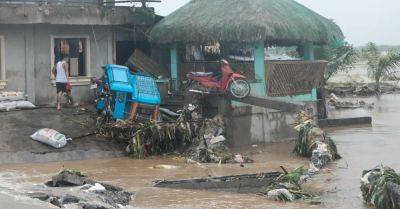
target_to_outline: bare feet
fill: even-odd
[[[60,111],[61,109],[61,105],[57,105],[57,111]]]

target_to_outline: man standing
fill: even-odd
[[[57,62],[55,66],[53,67],[52,71],[56,78],[57,99],[57,110],[61,110],[61,98],[64,92],[65,93],[66,93],[70,103],[74,105],[73,100],[71,93],[71,90],[69,86],[69,80],[68,65],[69,59],[68,57],[64,57],[61,61]]]

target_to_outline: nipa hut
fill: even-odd
[[[184,64],[179,62],[179,50],[184,49],[186,44],[198,44],[217,43],[223,46],[229,45],[233,46],[242,45],[249,46],[252,50],[252,59],[250,65],[254,75],[253,94],[261,96],[289,96],[298,100],[316,100],[316,94],[312,91],[318,80],[315,76],[315,72],[311,70],[325,65],[321,62],[303,62],[269,63],[265,58],[265,46],[298,46],[302,50],[303,60],[314,61],[313,45],[322,45],[331,42],[341,42],[343,34],[340,28],[332,21],[322,16],[293,0],[192,0],[171,14],[155,25],[150,34],[151,42],[170,47],[171,64],[171,78],[175,83],[175,88],[178,88],[180,78],[177,76],[184,74],[181,69]],[[285,77],[273,75],[291,74],[289,72],[298,72]],[[306,88],[298,84],[310,83]],[[287,73],[278,71],[288,69],[288,65],[290,69]],[[314,74],[313,79],[304,78]]]

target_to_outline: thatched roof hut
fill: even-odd
[[[293,0],[192,0],[168,16],[158,23],[152,30],[150,35],[153,42],[162,44],[177,43],[198,43],[213,42],[217,41],[222,42],[251,43],[263,41],[273,45],[297,45],[306,42],[311,42],[315,44],[325,44],[332,40],[336,41],[344,39],[341,29],[332,21],[318,14]]]

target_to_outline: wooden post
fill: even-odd
[[[130,119],[133,121],[135,121],[137,117],[137,113],[139,105],[139,103],[135,102],[136,103],[132,103],[131,108]]]
[[[253,92],[255,97],[256,96],[266,96],[266,83],[265,62],[265,55],[264,42],[261,41],[256,43],[253,50],[254,54],[254,64],[255,78],[260,81],[260,82],[253,86],[254,90]]]
[[[156,105],[156,106],[151,119],[151,122],[157,122],[158,117],[160,109],[160,105]]]
[[[176,45],[172,45],[170,49],[171,68],[170,70],[171,72],[172,90],[174,91],[178,91],[179,89],[178,69],[178,58],[177,47]]]

